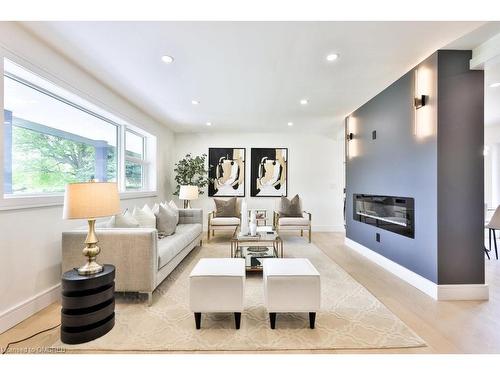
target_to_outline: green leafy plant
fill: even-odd
[[[189,185],[199,187],[199,194],[204,194],[203,190],[208,184],[210,180],[208,177],[208,171],[205,167],[207,155],[203,154],[200,156],[192,156],[191,154],[187,154],[186,156],[175,164],[174,172],[176,173],[175,178],[177,185],[174,195],[179,196],[180,186]]]

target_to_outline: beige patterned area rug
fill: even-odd
[[[309,244],[302,238],[298,237],[285,240],[285,257],[304,257],[310,259],[321,274],[322,296],[322,307],[316,318],[316,328],[312,331],[308,325],[308,314],[277,314],[277,329],[271,330],[269,326],[268,314],[263,305],[263,287],[261,274],[251,274],[247,276],[245,302],[245,310],[242,315],[241,330],[234,330],[234,314],[202,314],[202,330],[196,330],[193,316],[188,305],[188,277],[191,270],[199,259],[205,257],[229,257],[229,243],[206,244],[194,250],[158,288],[154,295],[154,304],[150,307],[143,301],[129,297],[117,297],[115,327],[106,335],[88,343],[77,345],[67,345],[57,342],[53,346],[69,350],[168,351],[231,351],[357,349],[404,348],[425,346],[425,342],[369,292],[313,244]]]

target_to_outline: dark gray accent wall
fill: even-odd
[[[482,154],[483,132],[482,122],[483,80],[481,72],[471,72],[468,68],[469,51],[438,51],[417,66],[419,74],[424,74],[424,89],[429,96],[429,101],[425,107],[417,110],[418,121],[415,125],[415,111],[413,104],[415,89],[415,73],[413,69],[353,113],[348,120],[349,132],[354,133],[354,139],[348,142],[349,154],[346,160],[346,236],[397,263],[436,283],[443,284],[484,283],[484,256],[482,251],[483,195],[483,163]],[[415,199],[415,239],[409,238],[353,220],[353,193],[411,197]],[[377,138],[372,141],[371,132],[377,130]],[[380,233],[382,241],[376,242],[376,233]]]
[[[437,197],[436,193],[437,181],[437,139],[435,134],[422,140],[415,137],[413,100],[414,84],[414,74],[413,69],[353,113],[349,122],[349,126],[354,134],[354,139],[348,143],[350,157],[346,161],[347,208],[346,213],[347,226],[346,231],[347,237],[379,253],[389,259],[432,281],[437,283]],[[353,220],[353,193],[412,197],[415,201],[415,238],[413,239],[387,231]],[[437,73],[437,52],[420,64],[433,73]],[[377,130],[377,140],[370,139],[372,130]],[[380,243],[376,241],[376,233],[380,233],[381,237]],[[433,116],[438,117],[435,109]]]
[[[469,62],[472,56],[471,51],[453,51],[445,50],[438,53],[438,267],[438,284],[471,284],[484,282],[484,164],[483,150],[484,144],[484,82],[483,71],[469,70]]]

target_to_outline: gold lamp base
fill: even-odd
[[[85,242],[86,246],[83,250],[83,255],[87,257],[88,259],[86,264],[78,268],[78,275],[86,276],[99,273],[103,271],[103,266],[98,264],[96,260],[97,255],[100,253],[100,249],[97,245],[98,242],[95,231],[95,219],[89,219],[88,222],[89,226],[89,230]]]

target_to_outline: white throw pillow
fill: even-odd
[[[178,207],[173,200],[172,200],[168,202],[169,206],[174,209],[176,210],[180,209]]]
[[[113,216],[109,222],[108,223],[108,227],[113,228],[130,228],[139,227],[140,225],[139,223],[132,215],[127,209],[124,213]]]
[[[157,228],[158,232],[168,236],[174,234],[176,229],[177,224],[177,220],[176,216],[178,216],[175,211],[168,205],[160,204],[158,212],[156,215],[157,223]]]
[[[156,215],[158,212],[159,208],[159,204],[157,203],[155,203],[152,209],[153,213]]]
[[[150,207],[146,204],[142,209],[137,207],[134,208],[132,215],[139,223],[140,227],[147,228],[156,228],[156,218],[153,212]]]

